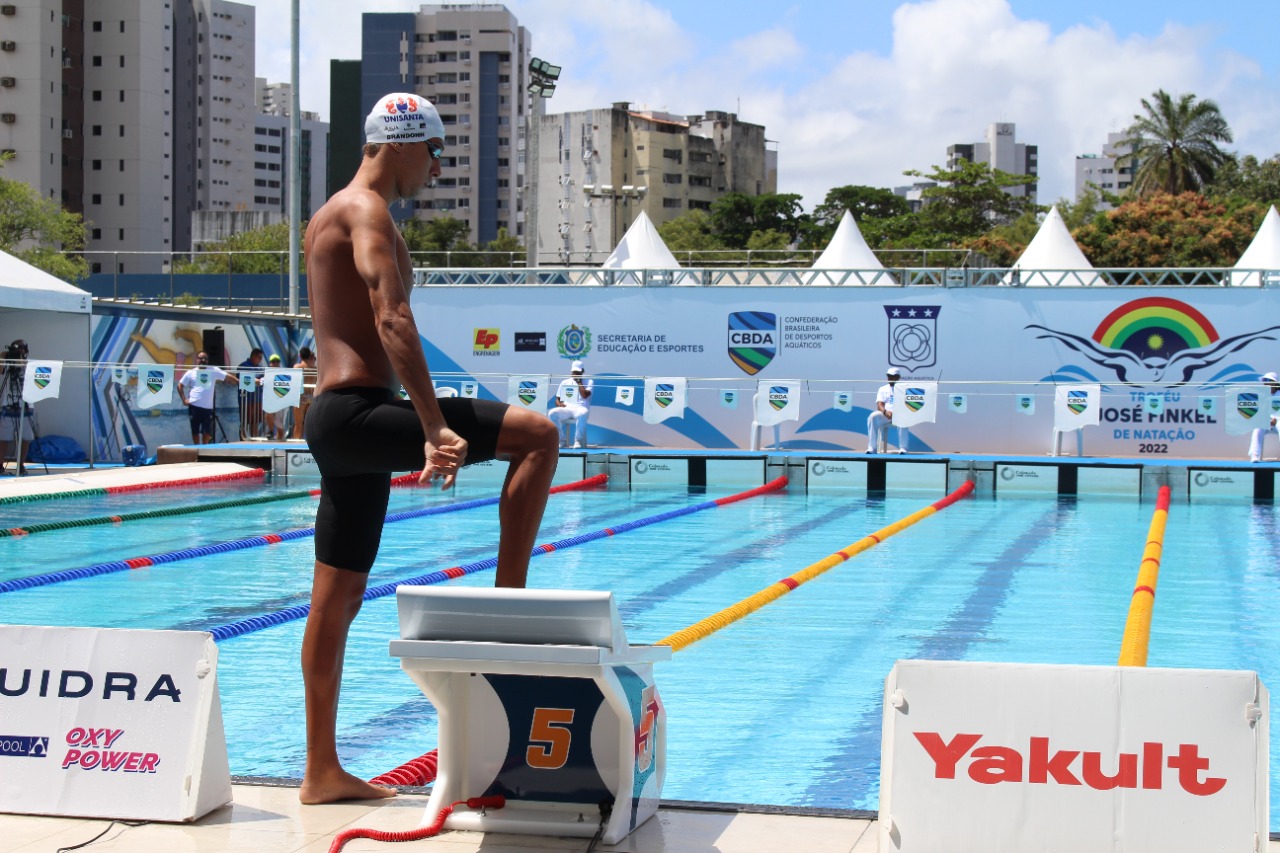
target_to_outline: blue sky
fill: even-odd
[[[841,2],[763,2],[759,0],[512,0],[506,4],[532,33],[534,53],[565,67],[550,112],[608,106],[614,100],[685,115],[714,110],[737,111],[742,120],[762,124],[779,151],[779,191],[801,193],[809,210],[834,186],[860,184],[889,187],[911,182],[901,172],[942,163],[948,144],[980,141],[991,121],[1015,122],[1018,141],[1039,146],[1041,201],[1072,196],[1075,155],[1099,151],[1108,132],[1123,130],[1152,91],[1188,92],[1217,101],[1236,135],[1231,149],[1264,157],[1280,153],[1280,1],[1245,0],[1136,2],[1132,0],[845,0]],[[358,59],[361,11],[416,11],[419,4],[402,0],[303,0],[301,104],[328,117],[328,59]],[[289,79],[288,0],[257,0],[257,76]]]

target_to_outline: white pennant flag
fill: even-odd
[[[264,375],[263,411],[267,413],[274,413],[289,408],[298,406],[303,388],[303,373],[302,369],[287,368],[285,369],[269,369]]]
[[[1079,429],[1085,426],[1100,424],[1100,385],[1059,386],[1055,387],[1054,428],[1061,431],[1070,431]]]
[[[646,423],[655,424],[674,417],[683,417],[686,404],[687,379],[683,377],[657,377],[655,378],[646,378],[644,394],[644,419]]]
[[[754,420],[763,426],[772,426],[785,421],[799,421],[800,395],[801,389],[799,381],[771,380],[759,380],[755,397],[755,407]]]
[[[1257,384],[1227,386],[1224,393],[1223,419],[1227,434],[1232,435],[1241,435],[1250,434],[1256,428],[1268,428],[1270,415],[1269,392],[1265,385]]]
[[[1020,394],[1015,396],[1015,407],[1016,411],[1025,415],[1033,415],[1035,411],[1035,396],[1032,394]]]
[[[170,364],[157,365],[151,364],[138,367],[138,382],[136,396],[137,405],[141,408],[148,409],[159,405],[171,403],[174,389],[174,366]]]
[[[1214,396],[1199,396],[1197,406],[1197,412],[1206,417],[1216,417],[1219,411],[1218,398]]]
[[[27,361],[23,391],[23,399],[30,404],[46,399],[59,397],[63,362],[59,361]]]
[[[1142,410],[1149,415],[1159,415],[1163,413],[1165,409],[1163,395],[1158,393],[1150,393],[1145,395],[1142,406]]]
[[[617,386],[615,396],[615,402],[620,405],[631,406],[634,401],[634,387],[630,386]]]
[[[508,401],[509,405],[517,406],[541,413],[545,413],[548,408],[548,390],[549,376],[513,376],[509,378]]]
[[[578,400],[578,389],[576,383],[570,383],[561,387],[562,397],[565,404],[569,405]]]
[[[263,373],[257,371],[243,370],[238,375],[238,387],[240,391],[249,394],[253,394],[259,388],[258,381]]]
[[[127,384],[128,378],[128,373],[125,365],[117,365],[110,368],[111,377],[114,382],[119,385]]]
[[[1271,414],[1273,417],[1280,416],[1280,395],[1273,392],[1270,397],[1271,401]]]
[[[736,411],[738,404],[738,391],[735,389],[721,389],[720,394],[720,403],[722,407]]]
[[[900,428],[914,426],[921,423],[932,423],[936,421],[937,403],[937,383],[909,380],[898,382],[895,388],[893,412],[893,425]]]
[[[479,390],[478,382],[470,381],[464,381],[461,383],[460,396],[469,399],[477,399]]]
[[[954,414],[963,414],[967,413],[967,394],[950,394],[948,397],[948,410]],[[897,422],[897,414],[895,409],[895,425]]]
[[[834,392],[833,397],[832,407],[840,411],[849,412],[852,410],[852,395],[848,392]]]

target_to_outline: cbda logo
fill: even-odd
[[[537,381],[521,380],[518,387],[517,397],[522,404],[526,406],[532,405],[537,398]]]
[[[1077,415],[1083,414],[1088,408],[1088,395],[1087,391],[1072,390],[1067,391],[1067,408],[1072,414]]]
[[[913,412],[919,412],[923,407],[926,400],[924,388],[907,388],[904,401],[908,409]]]
[[[671,384],[656,384],[654,394],[654,402],[661,408],[667,408],[674,400],[674,386]]]

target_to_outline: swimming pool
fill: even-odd
[[[670,799],[875,810],[878,801],[881,682],[896,658],[921,658],[1114,665],[1152,506],[1132,499],[966,498],[654,668],[669,713],[668,772],[664,796]],[[529,577],[536,587],[613,590],[631,642],[652,642],[714,613],[937,499],[937,493],[877,498],[858,491],[769,494],[534,558]],[[1272,624],[1280,602],[1280,530],[1273,504],[1177,503],[1170,514],[1148,665],[1257,670],[1267,685],[1280,684],[1280,641]],[[0,623],[204,629],[307,602],[313,544],[306,539],[0,595]],[[298,777],[303,759],[302,693],[296,666],[303,622],[296,621],[220,642],[220,686],[233,774]],[[340,750],[352,771],[369,778],[435,747],[434,712],[386,649],[397,628],[394,596],[368,602],[351,631],[340,723]],[[0,580],[311,525],[315,504],[300,500],[0,540]],[[497,534],[496,507],[482,508],[388,524],[373,585],[492,556]],[[553,541],[729,494],[714,490],[575,491],[551,497],[539,542]],[[3,507],[5,520],[101,514],[105,505],[98,499]],[[206,491],[131,496],[130,508],[263,493],[279,487],[226,486]],[[393,491],[392,511],[488,496],[490,491],[464,487],[455,498],[416,490]],[[452,583],[489,586],[493,574],[482,571]]]

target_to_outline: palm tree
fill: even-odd
[[[1214,100],[1197,100],[1193,94],[1182,94],[1176,100],[1162,89],[1153,95],[1154,104],[1143,98],[1141,103],[1146,115],[1134,114],[1135,121],[1127,130],[1129,137],[1120,143],[1130,151],[1117,165],[1134,168],[1133,192],[1144,194],[1162,190],[1174,194],[1187,191],[1197,191],[1211,181],[1216,170],[1229,157],[1216,143],[1233,141],[1232,133]]]

